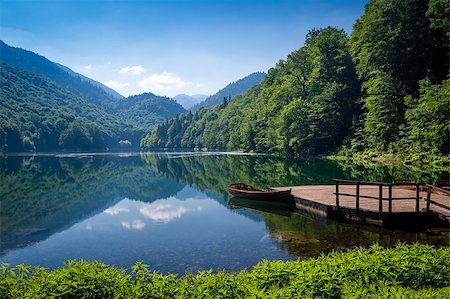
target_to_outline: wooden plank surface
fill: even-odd
[[[294,197],[303,199],[331,206],[336,206],[336,198],[335,194],[336,186],[334,185],[317,185],[295,186],[280,187],[274,189],[283,190],[291,189]],[[416,212],[416,191],[414,187],[394,186],[392,189],[392,213],[405,212]],[[379,199],[360,198],[359,205],[361,210],[379,212]],[[361,196],[379,197],[379,186],[369,186],[361,185],[359,192]],[[356,197],[341,195],[339,197],[339,206],[347,208],[356,209]],[[433,193],[431,199],[442,204],[450,206],[450,198],[448,195]],[[356,185],[339,185],[339,193],[352,194],[356,195]],[[387,199],[389,195],[388,187],[383,187],[383,211],[387,212],[389,207],[389,203]],[[430,210],[439,213],[445,217],[450,217],[450,211],[432,204]],[[425,210],[426,206],[426,192],[421,191],[419,194],[422,198],[419,204],[419,211]],[[394,198],[407,198],[409,197],[414,199],[405,199],[397,200]]]

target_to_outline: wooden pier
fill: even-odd
[[[334,179],[335,185],[315,185],[280,187],[275,189],[283,190],[291,189],[298,209],[335,219],[353,222],[359,222],[384,226],[426,226],[438,223],[450,225],[450,191],[430,185],[421,185],[411,181],[397,181],[390,183],[355,181]]]

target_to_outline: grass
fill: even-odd
[[[52,271],[42,268],[33,268],[23,265],[12,267],[3,263],[0,273],[0,298],[9,298],[450,298],[450,247],[437,248],[421,244],[408,245],[400,244],[390,250],[374,244],[369,248],[358,248],[343,252],[335,252],[313,259],[288,262],[276,261],[262,261],[250,271],[245,270],[235,273],[204,271],[179,277],[173,274],[166,275],[150,271],[144,263],[137,263],[128,272],[124,269],[106,265],[100,262],[67,261],[65,266]]]

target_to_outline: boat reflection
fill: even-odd
[[[245,198],[234,197],[229,200],[228,205],[229,209],[244,208],[249,208],[254,210],[261,211],[269,213],[287,217],[291,217],[292,213],[295,209],[295,204],[285,203],[281,203],[265,201],[245,199]]]

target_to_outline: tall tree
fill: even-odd
[[[405,123],[404,115],[406,108],[403,98],[408,95],[419,97],[419,80],[429,77],[435,81],[442,80],[448,69],[447,51],[442,42],[442,33],[432,29],[430,25],[430,21],[426,14],[428,10],[428,0],[404,0],[400,1],[384,0],[372,0],[367,4],[364,15],[356,21],[350,42],[352,55],[356,65],[357,74],[363,82],[363,88],[367,95],[364,99],[366,112],[364,128],[367,138],[367,146],[383,151],[387,149],[389,143],[394,141],[398,137],[399,127]]]

